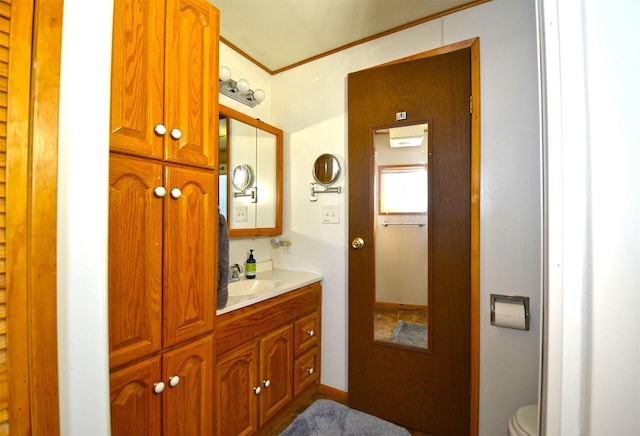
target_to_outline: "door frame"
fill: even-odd
[[[42,0],[28,0],[11,6],[7,127],[6,186],[6,242],[8,385],[9,425],[13,434],[60,434],[59,417],[57,330],[56,252],[58,129],[61,40],[63,7],[62,2],[50,2]]]
[[[471,117],[471,207],[470,211],[471,233],[471,244],[470,248],[471,260],[470,312],[470,370],[470,435],[477,435],[479,426],[479,387],[480,365],[480,150],[480,141],[480,38],[476,37],[444,46],[368,68],[372,69],[405,62],[439,55],[469,48],[471,52],[471,99],[470,103]]]

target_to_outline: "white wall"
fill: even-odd
[[[640,153],[637,136],[637,105],[640,98],[640,61],[636,55],[639,32],[640,4],[632,0],[576,2],[542,0],[541,28],[544,32],[545,134],[548,163],[548,247],[546,293],[548,300],[544,385],[543,430],[548,434],[640,435],[640,424],[638,420],[640,349],[638,308],[640,304],[640,275],[637,264],[640,253],[640,205],[637,200],[640,193]]]
[[[109,404],[107,267],[109,127],[112,1],[88,2],[82,0],[65,0],[64,5],[61,71],[58,188],[57,296],[60,420],[60,435],[110,435]]]
[[[294,240],[295,257],[274,253],[274,261],[285,267],[295,269],[317,269],[324,274],[323,293],[323,339],[322,384],[347,391],[347,265],[348,243],[347,226],[348,170],[339,182],[344,193],[321,195],[316,203],[308,201],[308,186],[312,180],[310,170],[314,159],[321,153],[334,153],[347,165],[346,77],[348,73],[476,36],[480,36],[481,82],[481,314],[480,435],[504,434],[509,417],[520,405],[537,402],[540,315],[541,261],[541,214],[540,145],[538,115],[538,89],[535,4],[533,0],[514,1],[495,0],[479,6],[370,42],[276,75],[273,80],[273,122],[285,131],[285,209],[284,232]],[[527,332],[491,327],[489,319],[489,293],[512,293],[531,297],[532,311],[531,331]],[[321,224],[322,204],[337,204],[340,208],[340,225]]]

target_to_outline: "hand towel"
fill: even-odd
[[[218,254],[218,278],[217,301],[217,310],[222,309],[226,306],[228,298],[229,263],[229,237],[227,223],[223,214],[219,214]]]

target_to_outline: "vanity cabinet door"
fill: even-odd
[[[260,397],[260,424],[263,424],[293,399],[293,340],[292,325],[287,325],[272,332],[261,339],[260,381],[263,388]]]
[[[162,359],[162,369],[163,377],[166,387],[162,395],[163,407],[162,405],[163,427],[165,435],[212,435],[214,355],[213,337],[209,336],[203,339],[185,345],[163,354]]]
[[[215,280],[217,259],[217,177],[206,170],[166,165],[166,199],[164,207],[164,283],[163,296],[164,318],[164,347],[176,344],[213,330],[215,296],[216,286]]]
[[[259,351],[259,344],[253,342],[243,346],[239,347],[220,357],[217,362],[216,369],[217,394],[216,399],[217,410],[216,423],[216,434],[220,436],[253,434],[258,428],[258,400],[262,388],[257,382]]]

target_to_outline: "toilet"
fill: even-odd
[[[512,416],[509,422],[508,429],[508,436],[532,436],[538,434],[537,411],[537,403],[520,407]]]

